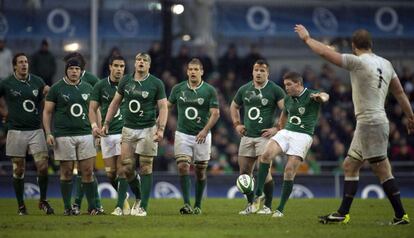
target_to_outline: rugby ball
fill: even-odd
[[[247,174],[242,174],[237,178],[236,185],[239,191],[244,194],[248,194],[254,191],[254,179],[250,176]]]

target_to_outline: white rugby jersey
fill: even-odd
[[[350,71],[350,75],[352,88],[352,97],[356,119],[359,122],[366,124],[377,124],[388,123],[388,121],[384,107],[385,101],[387,95],[390,82],[393,78],[397,76],[391,63],[385,59],[372,53],[365,53],[359,56],[348,54],[342,54],[342,67]]]

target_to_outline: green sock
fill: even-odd
[[[141,199],[141,184],[137,177],[138,176],[134,176],[134,179],[130,181],[128,181],[129,187],[130,185],[131,190],[134,194],[136,199]],[[151,184],[152,186],[152,182],[151,180]],[[152,177],[151,178],[152,180]]]
[[[82,183],[82,186],[88,202],[88,207],[89,209],[93,209],[96,208],[96,200],[95,195],[96,197],[95,181],[90,182]]]
[[[206,184],[206,180],[198,180],[196,181],[195,190],[195,202],[194,207],[198,207],[201,208],[201,202],[203,195]]]
[[[246,194],[246,196],[248,203],[252,203],[254,199],[254,192],[253,191],[250,193]]]
[[[18,204],[19,207],[24,205],[24,179],[14,178],[13,176],[13,184],[15,192],[16,197]]]
[[[265,200],[264,205],[269,208],[271,209],[272,208],[272,204],[273,194],[274,183],[273,179],[264,184],[264,188]]]
[[[96,208],[100,208],[102,207],[101,200],[98,189],[98,182],[96,177],[94,174],[93,178],[94,177],[93,185],[95,196],[94,194],[95,200],[95,206]]]
[[[70,209],[71,207],[71,203],[72,189],[73,185],[72,180],[60,180],[61,190],[61,192],[64,204],[64,208],[66,209]]]
[[[118,186],[117,188],[118,184],[118,177],[114,177],[116,178],[110,178],[110,182],[114,189],[117,190],[118,190]]]
[[[80,209],[82,201],[84,194],[84,192],[82,186],[82,181],[81,176],[79,173],[75,178],[75,186],[76,190],[75,199],[75,205],[76,203],[79,207]]]
[[[123,208],[124,201],[126,198],[126,193],[128,188],[128,184],[126,178],[118,178],[118,196],[116,208],[117,207]]]
[[[189,175],[181,175],[183,176],[179,176],[180,180],[180,183],[182,191],[184,202],[186,204],[190,204],[190,191],[191,181]]]
[[[147,210],[149,198],[151,193],[152,181],[153,180],[152,173],[150,174],[148,174],[141,176],[142,195],[142,197],[140,207],[145,208],[143,209]]]
[[[270,164],[261,162],[259,165],[259,169],[257,185],[256,195],[259,196],[261,196],[262,195],[265,181],[266,178],[269,170]]]
[[[46,176],[38,176],[37,178],[40,191],[40,200],[46,200],[47,196],[48,179],[48,178],[47,174]]]
[[[281,198],[279,205],[277,209],[278,210],[283,213],[284,207],[292,191],[293,185],[293,180],[284,180],[282,185],[282,189]]]

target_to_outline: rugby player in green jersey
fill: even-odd
[[[27,57],[24,53],[19,53],[14,56],[12,61],[14,73],[0,82],[0,97],[6,101],[8,109],[2,108],[3,118],[7,118],[8,129],[6,144],[6,155],[11,158],[13,165],[13,184],[18,204],[18,215],[28,215],[24,200],[24,188],[25,160],[27,152],[32,154],[34,159],[37,170],[37,179],[40,191],[40,195],[39,208],[45,211],[46,214],[53,214],[54,211],[49,204],[46,199],[48,183],[48,151],[44,133],[41,127],[41,105],[45,96],[49,90],[49,88],[40,77],[34,75],[29,73],[29,65]]]
[[[269,140],[278,130],[274,122],[276,108],[283,109],[283,100],[285,96],[283,89],[268,79],[270,70],[269,65],[265,60],[257,60],[254,65],[252,72],[253,80],[242,86],[237,92],[231,104],[230,109],[233,124],[236,131],[241,137],[239,148],[239,154],[238,161],[240,170],[240,174],[246,174],[253,176],[254,166],[257,160],[263,153],[266,145]],[[256,213],[260,214],[273,214],[271,209],[273,194],[273,188],[274,184],[270,169],[266,178],[264,187],[265,203],[262,209]],[[246,215],[251,213],[251,204],[254,198],[254,191],[246,195],[248,203],[245,209],[238,213],[242,215]],[[243,123],[241,123],[240,110],[243,106],[244,113],[243,118]]]
[[[119,82],[124,75],[125,65],[125,60],[122,56],[118,55],[110,58],[109,63],[109,67],[110,75],[107,77],[99,81],[94,87],[91,97],[89,107],[89,115],[94,137],[98,138],[101,134],[100,129],[101,121],[99,121],[98,109],[100,109],[103,118],[105,118],[109,106],[113,98],[118,87]],[[115,190],[118,190],[118,182],[117,173],[120,173],[121,167],[121,133],[124,121],[122,113],[124,109],[124,103],[116,114],[109,127],[108,136],[99,138],[105,167],[105,171],[107,176]],[[123,204],[117,204],[116,215],[130,215],[130,208],[127,199],[125,199]],[[140,199],[140,194],[137,195]]]
[[[74,185],[75,189],[75,199],[72,205],[72,209],[75,214],[80,214],[81,205],[84,194],[84,192],[81,185],[82,185],[81,171],[78,170],[78,164],[79,163],[75,162],[74,171],[75,176],[76,176]],[[80,80],[89,83],[93,87],[99,80],[98,78],[89,72],[85,70],[86,62],[83,55],[78,52],[72,52],[68,54],[64,57],[65,64],[69,59],[76,58],[81,64],[82,70]],[[94,182],[96,207],[101,211],[99,212],[104,212],[101,202],[100,196],[98,190],[98,181],[95,175]],[[101,118],[100,111],[97,111],[97,116],[99,119]],[[98,146],[100,145],[95,145]]]
[[[79,215],[71,208],[72,182],[73,172],[75,161],[78,162],[82,178],[82,187],[85,192],[89,207],[88,211],[90,215],[97,215],[102,213],[96,206],[95,196],[94,179],[93,173],[96,153],[88,115],[89,98],[93,87],[89,84],[80,80],[81,73],[83,69],[80,61],[76,58],[72,58],[67,61],[65,68],[65,76],[59,81],[52,86],[47,96],[43,113],[43,123],[46,134],[47,142],[54,150],[55,160],[60,161],[60,180],[62,197],[64,202],[64,215]],[[53,115],[54,126],[51,125],[52,119]]]
[[[151,59],[149,55],[145,53],[138,53],[135,58],[135,72],[124,77],[119,84],[118,89],[108,109],[101,132],[103,136],[109,133],[110,124],[124,99],[125,109],[123,113],[124,119],[124,125],[121,138],[121,159],[122,169],[119,175],[118,196],[118,205],[123,204],[128,182],[137,199],[131,210],[131,215],[140,216],[147,216],[148,204],[152,186],[152,178],[153,158],[157,155],[158,143],[163,139],[168,113],[168,108],[164,85],[162,81],[149,73]],[[135,169],[136,155],[139,159],[141,183],[141,201],[138,197],[140,186]],[[158,121],[156,124],[157,112],[158,107]]]
[[[211,150],[211,134],[210,130],[216,123],[219,117],[219,107],[216,90],[209,84],[202,80],[203,72],[203,65],[199,59],[195,58],[187,64],[187,72],[188,80],[182,82],[174,86],[168,101],[168,105],[170,109],[175,105],[177,105],[178,122],[175,134],[174,150],[184,202],[184,206],[180,210],[180,214],[201,214],[201,204],[202,198],[206,184],[207,177],[206,172],[210,158]],[[190,166],[193,161],[195,168],[196,181],[195,188],[195,202],[193,211],[190,202]]]
[[[288,72],[283,77],[283,81],[287,95],[284,99],[284,109],[281,114],[279,121],[281,130],[276,133],[276,135],[271,138],[266,146],[265,151],[260,160],[256,194],[256,198],[252,204],[252,212],[255,213],[261,208],[264,198],[263,190],[265,179],[267,175],[271,160],[281,153],[287,154],[287,162],[285,166],[283,180],[280,202],[272,217],[284,217],[283,213],[285,205],[292,191],[293,183],[298,167],[306,157],[308,151],[312,144],[314,131],[318,120],[321,104],[329,100],[329,94],[310,89],[304,87],[301,75],[295,72]]]

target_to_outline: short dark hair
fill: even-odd
[[[199,65],[201,70],[203,70],[203,65],[200,59],[196,58],[192,58],[188,63],[187,65],[193,64],[198,65]]]
[[[366,50],[372,49],[372,45],[373,45],[371,36],[369,32],[367,30],[363,29],[359,29],[354,32],[352,36],[352,42],[357,49],[361,49]]]
[[[116,56],[111,56],[109,60],[109,65],[112,65],[113,63],[113,61],[118,60],[120,60],[126,62],[124,57],[120,55],[114,55]]]
[[[17,58],[21,56],[26,56],[24,57],[28,58],[26,54],[22,52],[18,52],[20,53],[15,54],[12,60],[12,63],[13,67],[17,65]]]
[[[303,85],[303,80],[302,76],[298,73],[293,71],[292,71],[285,73],[283,76],[283,80],[290,80],[296,83],[301,83],[299,84]]]
[[[257,60],[256,60],[254,64],[263,65],[265,65],[267,67],[268,73],[270,70],[270,66],[268,62],[264,59],[259,59]]]
[[[143,53],[141,52],[137,54],[135,58],[136,59],[138,57],[142,57],[147,59],[150,64],[151,64],[151,56],[147,53]]]
[[[64,59],[65,63],[70,59],[75,58],[77,58],[80,62],[82,66],[81,68],[84,69],[86,64],[86,62],[83,56],[83,55],[78,52],[74,51],[76,52],[72,52],[64,56],[63,61]]]

